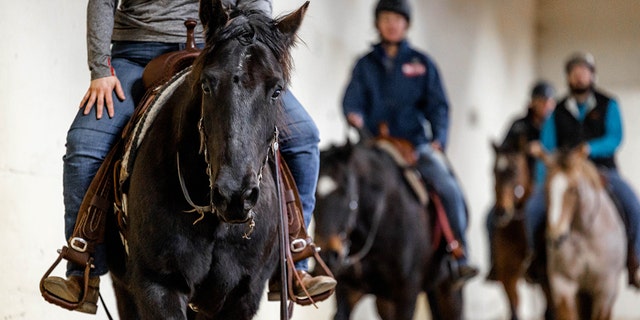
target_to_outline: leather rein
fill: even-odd
[[[344,256],[340,258],[341,262],[340,264],[342,268],[347,269],[359,263],[370,251],[373,245],[374,240],[377,234],[382,218],[383,211],[382,206],[382,198],[380,197],[376,202],[372,227],[370,228],[363,246],[359,251],[354,254],[350,255],[350,245],[345,245]],[[349,213],[346,233],[349,234],[355,229],[357,219],[359,211],[359,193],[357,189],[357,179],[352,173],[348,177],[347,195],[349,200]]]

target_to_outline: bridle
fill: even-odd
[[[382,198],[380,197],[376,200],[372,226],[370,228],[363,246],[357,253],[350,255],[350,243],[347,239],[349,234],[355,229],[360,207],[359,202],[359,191],[357,187],[357,180],[354,174],[348,174],[347,181],[346,195],[347,195],[349,211],[348,216],[347,225],[344,232],[343,241],[344,247],[339,257],[339,261],[341,268],[347,269],[359,263],[370,251],[373,245],[374,240],[377,234],[382,217],[383,210],[382,205]]]
[[[203,206],[194,204],[190,196],[186,184],[181,172],[180,159],[180,155],[178,151],[176,154],[176,160],[179,182],[185,199],[192,209],[184,212],[191,213],[195,212],[200,215],[193,223],[194,225],[203,219],[206,213],[218,214],[213,203],[213,196],[214,180],[212,176],[212,170],[209,158],[208,141],[205,131],[204,120],[204,103],[201,109],[201,114],[198,123],[198,128],[200,139],[199,154],[202,154],[207,165],[206,171],[209,181],[209,204]],[[267,154],[257,175],[258,181],[258,186],[260,186],[262,180],[264,168],[267,166],[270,155],[278,152],[279,129],[275,126],[273,136],[269,144]],[[239,223],[247,223],[247,229],[242,238],[249,238],[255,227],[254,212],[251,210],[249,218],[245,221]]]
[[[508,193],[508,197],[512,198],[513,206],[509,210],[505,210],[505,216],[499,217],[496,221],[497,226],[506,226],[513,219],[522,217],[516,217],[516,214],[522,211],[526,203],[531,191],[531,186],[526,184],[530,182],[526,180],[522,181],[523,178],[516,176],[523,174],[528,174],[527,169],[529,168],[525,167],[520,169],[524,169],[525,173],[519,172],[515,173],[516,177],[514,178],[501,178],[504,180],[515,179],[516,182],[512,183],[512,188]]]

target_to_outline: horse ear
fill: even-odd
[[[216,32],[227,24],[229,18],[222,4],[222,0],[201,0],[200,3],[199,16],[200,14],[200,20],[204,27],[206,31],[206,37],[207,43],[211,39]]]
[[[281,33],[285,35],[288,39],[290,44],[292,45],[295,34],[299,28],[309,5],[309,1],[306,1],[299,9],[277,20],[276,26]]]
[[[586,159],[589,157],[590,152],[590,148],[588,144],[586,143],[581,143],[581,144],[575,147],[575,151],[581,158]]]
[[[500,149],[500,147],[497,143],[496,141],[492,140],[490,143],[490,144],[493,149],[495,153],[498,153]]]

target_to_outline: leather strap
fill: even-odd
[[[300,305],[306,305],[315,304],[316,301],[323,301],[332,295],[335,289],[330,290],[324,293],[314,296],[310,296],[306,288],[302,286],[307,296],[306,300],[297,298],[293,291],[294,285],[294,281],[302,282],[299,275],[296,271],[294,263],[306,258],[313,257],[323,273],[331,277],[335,277],[319,255],[319,250],[307,233],[303,218],[301,201],[299,195],[294,179],[286,163],[282,161],[280,153],[276,152],[274,157],[276,165],[279,168],[276,179],[281,185],[279,188],[282,207],[288,209],[285,211],[281,211],[282,220],[289,222],[283,225],[284,229],[285,241],[286,264],[281,266],[287,269],[286,286],[283,281],[282,292],[287,292],[290,300]],[[299,240],[304,241],[305,246],[297,252],[292,251],[291,244]]]
[[[434,240],[434,246],[438,246],[439,244],[440,235],[444,235],[444,238],[447,243],[446,248],[447,252],[452,253],[455,258],[458,259],[464,257],[464,252],[462,247],[455,237],[451,228],[443,206],[440,198],[438,194],[434,192],[430,192],[429,194],[434,206],[436,213],[436,219],[434,236],[438,236]]]

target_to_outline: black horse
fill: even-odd
[[[249,319],[256,314],[267,281],[278,265],[278,199],[268,160],[274,146],[281,107],[279,96],[287,85],[291,62],[289,52],[309,2],[294,12],[275,21],[254,11],[225,13],[220,0],[203,0],[200,4],[200,19],[206,30],[206,46],[192,67],[173,79],[156,100],[154,120],[140,127],[138,134],[145,136],[135,150],[127,188],[127,254],[116,235],[110,234],[110,264],[120,317],[126,319]]]
[[[349,144],[342,146],[335,146],[321,152],[321,165],[315,214],[315,241],[323,249],[321,255],[339,281],[336,288],[337,310],[334,319],[348,319],[355,305],[365,293],[375,295],[378,312],[383,319],[413,319],[418,294],[426,291],[434,319],[462,319],[462,293],[460,287],[454,286],[449,273],[448,256],[444,249],[444,240],[438,248],[432,245],[432,227],[436,221],[432,205],[426,207],[421,204],[403,177],[403,171],[386,152],[366,143]]]

